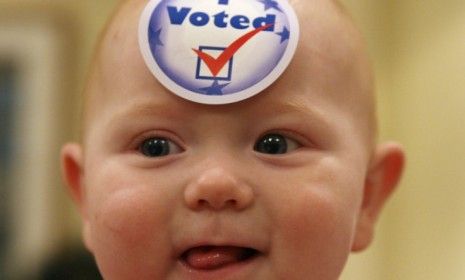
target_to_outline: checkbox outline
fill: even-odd
[[[199,57],[198,57],[196,70],[196,74],[195,78],[197,79],[204,80],[208,80],[227,81],[231,81],[232,77],[232,75],[233,61],[234,57],[230,57],[232,58],[228,61],[229,66],[228,67],[228,76],[226,77],[205,76],[200,75],[201,66],[203,62],[201,58]],[[216,50],[223,51],[227,48],[223,47],[205,46],[199,46],[199,50],[201,51],[206,50]]]

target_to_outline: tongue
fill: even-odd
[[[227,265],[241,261],[241,260],[246,252],[246,248],[234,247],[199,247],[189,250],[186,254],[185,259],[187,264],[191,267],[195,269],[204,270],[211,270],[220,268]]]

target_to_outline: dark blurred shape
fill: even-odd
[[[93,257],[88,251],[81,247],[75,247],[70,249],[66,249],[58,253],[49,260],[44,267],[39,278],[41,280],[101,280],[102,278],[99,272]]]
[[[16,83],[17,73],[16,68],[13,62],[0,60],[0,136],[0,166],[4,168],[8,167],[11,159],[11,135],[13,131],[13,112],[15,95],[17,94],[16,89]]]
[[[14,107],[14,101],[16,97],[16,85],[17,71],[13,61],[3,60],[0,57],[0,279],[6,279],[6,265],[9,240],[11,227],[10,223],[11,219],[9,208],[10,182],[10,177],[12,160],[11,156],[12,150],[13,117]]]

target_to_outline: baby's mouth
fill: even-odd
[[[193,270],[213,270],[220,269],[227,266],[248,261],[258,256],[259,252],[256,250],[251,248],[230,246],[199,246],[186,250],[180,257],[183,263]]]

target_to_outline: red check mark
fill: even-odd
[[[193,50],[207,66],[214,77],[216,77],[221,70],[240,48],[253,37],[261,31],[265,30],[273,25],[272,23],[267,25],[263,26],[251,31],[244,35],[239,38],[229,45],[216,59],[211,56],[210,55],[199,50],[193,49]]]

